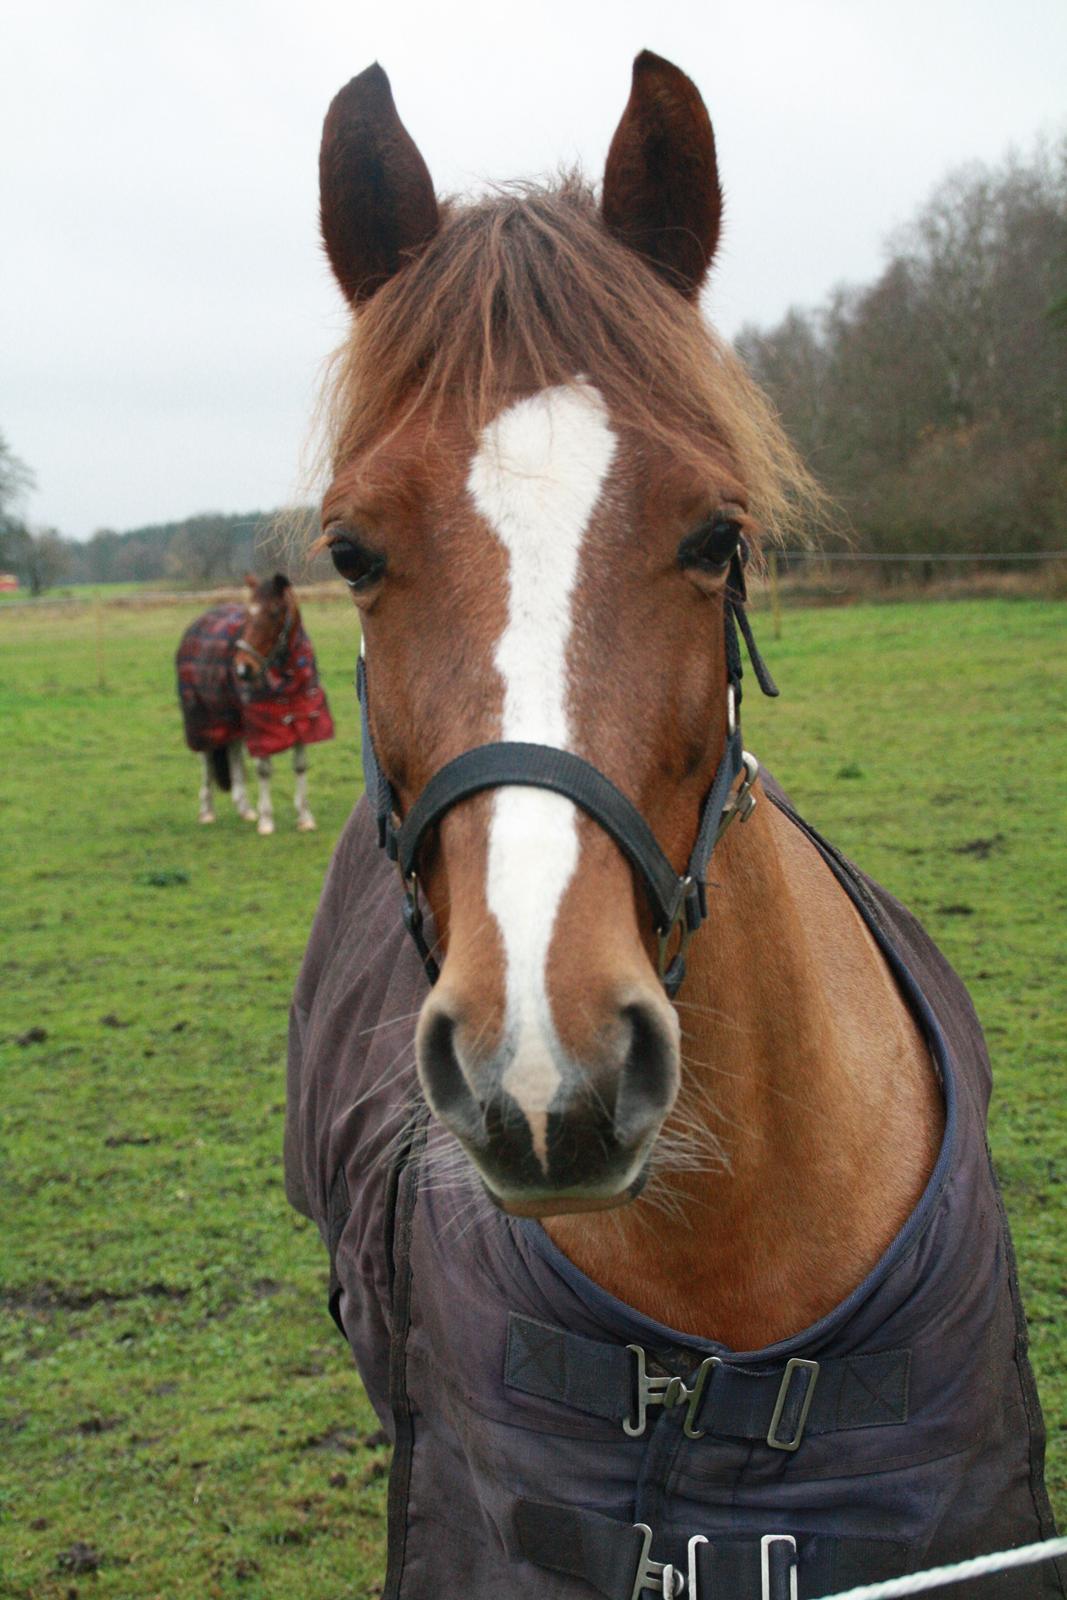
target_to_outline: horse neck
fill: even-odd
[[[864,1277],[912,1210],[936,1159],[942,1124],[941,1099],[925,1045],[878,948],[851,901],[810,841],[764,795],[751,819],[727,833],[710,866],[712,921],[690,948],[689,974],[677,1003],[682,1032],[682,1092],[661,1138],[660,1167],[642,1198],[619,1211],[554,1218],[545,1224],[554,1240],[590,1277],[631,1305],[680,1330],[750,1350],[795,1333],[828,1312]]]

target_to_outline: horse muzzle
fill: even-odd
[[[675,1013],[660,1002],[628,998],[597,1031],[598,1050],[578,1061],[553,1038],[523,1039],[506,1033],[498,1047],[487,1054],[473,1048],[481,1029],[438,987],[425,1004],[417,1033],[418,1071],[433,1113],[462,1144],[495,1204],[515,1215],[537,1216],[611,1208],[635,1198],[644,1184],[652,1146],[675,1100],[680,1079]]]

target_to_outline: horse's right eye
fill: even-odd
[[[329,553],[337,571],[353,590],[361,590],[367,588],[381,576],[385,567],[385,557],[368,549],[350,536],[338,534],[331,538]]]

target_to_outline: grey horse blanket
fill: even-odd
[[[401,925],[397,874],[378,851],[372,814],[361,802],[344,830],[329,871],[292,1007],[285,1159],[288,1198],[317,1223],[331,1258],[330,1306],[350,1343],[372,1403],[396,1444],[390,1490],[387,1600],[594,1600],[663,1593],[635,1522],[651,1528],[650,1558],[686,1569],[692,1553],[700,1600],[756,1600],[790,1594],[775,1534],[794,1540],[798,1596],[805,1598],[1053,1535],[1043,1475],[1044,1437],[1006,1222],[985,1144],[990,1068],[978,1023],[963,986],[911,915],[811,834],[872,931],[924,1030],[945,1093],[946,1129],[940,1157],[917,1209],[865,1281],[823,1321],[768,1349],[742,1353],[677,1333],[610,1297],[559,1253],[538,1223],[506,1218],[457,1173],[450,1141],[420,1106],[412,1049],[415,1016],[427,989],[422,966]],[[1064,1568],[1048,1562],[973,1585],[974,1600],[1047,1600],[1067,1594]],[[651,1375],[681,1377],[673,1405],[651,1405],[637,1437],[637,1359],[636,1344]],[[772,800],[793,817],[779,791],[767,784]]]

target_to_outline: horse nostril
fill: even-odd
[[[620,1144],[635,1146],[657,1131],[673,1105],[679,1085],[679,1060],[677,1043],[666,1021],[658,1009],[646,1002],[636,1002],[623,1007],[623,1014],[630,1027],[630,1044],[620,1072],[614,1105],[614,1129]]]
[[[465,1077],[456,1046],[458,1020],[431,1000],[420,1021],[417,1043],[418,1067],[429,1104],[436,1115],[456,1134],[471,1141],[484,1139],[484,1124],[481,1108]]]

